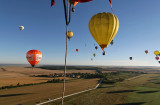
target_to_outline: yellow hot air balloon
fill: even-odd
[[[69,40],[73,35],[73,32],[72,31],[68,31],[66,34]]]
[[[154,51],[154,53],[156,56],[160,54],[160,52],[158,51]]]
[[[91,34],[96,41],[102,49],[103,50],[109,45],[115,36],[118,30],[119,26],[119,21],[118,19],[114,14],[110,13],[102,12],[104,13],[99,13],[93,16],[92,17],[89,22],[89,29]]]

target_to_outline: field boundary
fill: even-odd
[[[64,98],[75,95],[89,91],[93,90],[98,88],[101,83],[103,79],[104,78],[101,78],[97,85],[96,86],[96,87],[82,91],[71,94],[64,96]],[[61,97],[47,101],[37,104],[35,105],[41,105],[51,102],[61,99],[63,97]]]

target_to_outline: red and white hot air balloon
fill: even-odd
[[[39,62],[42,58],[42,53],[40,51],[36,50],[31,50],[27,52],[26,57],[28,61],[31,65],[33,67],[39,63]]]

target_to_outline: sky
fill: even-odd
[[[160,0],[112,0],[113,10],[112,12],[108,0],[94,0],[87,3],[78,3],[76,7],[76,11],[71,15],[71,22],[69,25],[69,30],[73,31],[74,35],[70,41],[68,41],[68,48],[67,65],[95,65],[112,66],[110,65],[119,66],[160,66],[159,62],[155,59],[154,50],[160,50],[159,43],[160,45],[160,11]],[[0,0],[0,64],[29,64],[26,58],[26,54],[28,50],[35,49],[41,51],[43,56],[39,64],[43,64],[64,65],[65,51],[65,34],[66,30],[63,4],[63,0],[55,0],[55,4],[51,9],[50,4],[51,0]],[[114,45],[109,45],[105,50],[107,55],[103,56],[102,51],[99,46],[97,51],[94,49],[94,42],[98,47],[98,45],[93,38],[90,33],[88,28],[88,24],[91,17],[96,14],[104,12],[110,12],[114,14],[118,17],[119,21],[119,29],[117,34],[114,39]],[[24,30],[20,32],[19,28],[20,24],[24,26]],[[143,52],[148,49],[149,53],[147,55]],[[97,53],[97,57],[93,57],[93,53]],[[129,57],[133,57],[132,61],[129,60]],[[79,49],[79,52],[76,52],[76,49]],[[94,60],[90,61],[92,57]],[[85,48],[85,43],[87,45]]]

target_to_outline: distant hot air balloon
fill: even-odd
[[[66,34],[69,40],[70,40],[71,37],[72,39],[73,33],[72,31],[68,31]]]
[[[95,57],[96,55],[94,52],[93,56]]]
[[[31,65],[33,67],[39,63],[39,62],[42,58],[42,53],[40,51],[36,50],[31,50],[27,52],[26,57],[28,61]]]
[[[98,48],[98,46],[95,46],[96,51]]]
[[[87,45],[88,44],[85,44],[85,48]]]
[[[146,55],[148,52],[148,50],[145,50]]]
[[[156,60],[159,60],[159,57],[155,57]]]
[[[159,51],[154,51],[154,53],[157,57],[160,53]]]
[[[24,30],[24,26],[20,25],[22,26],[19,26],[20,31]]]
[[[76,49],[77,52],[80,50]]]
[[[119,23],[118,19],[114,14],[110,13],[102,12],[104,13],[99,13],[93,16],[92,17],[89,22],[89,29],[91,34],[96,41],[98,43],[102,50],[104,50],[104,48],[106,48],[111,42],[115,36],[117,32],[119,27]]]
[[[114,43],[112,39],[111,44],[112,46]]]
[[[91,61],[93,61],[93,58],[91,58]]]
[[[130,60],[132,60],[132,57],[129,57]]]

